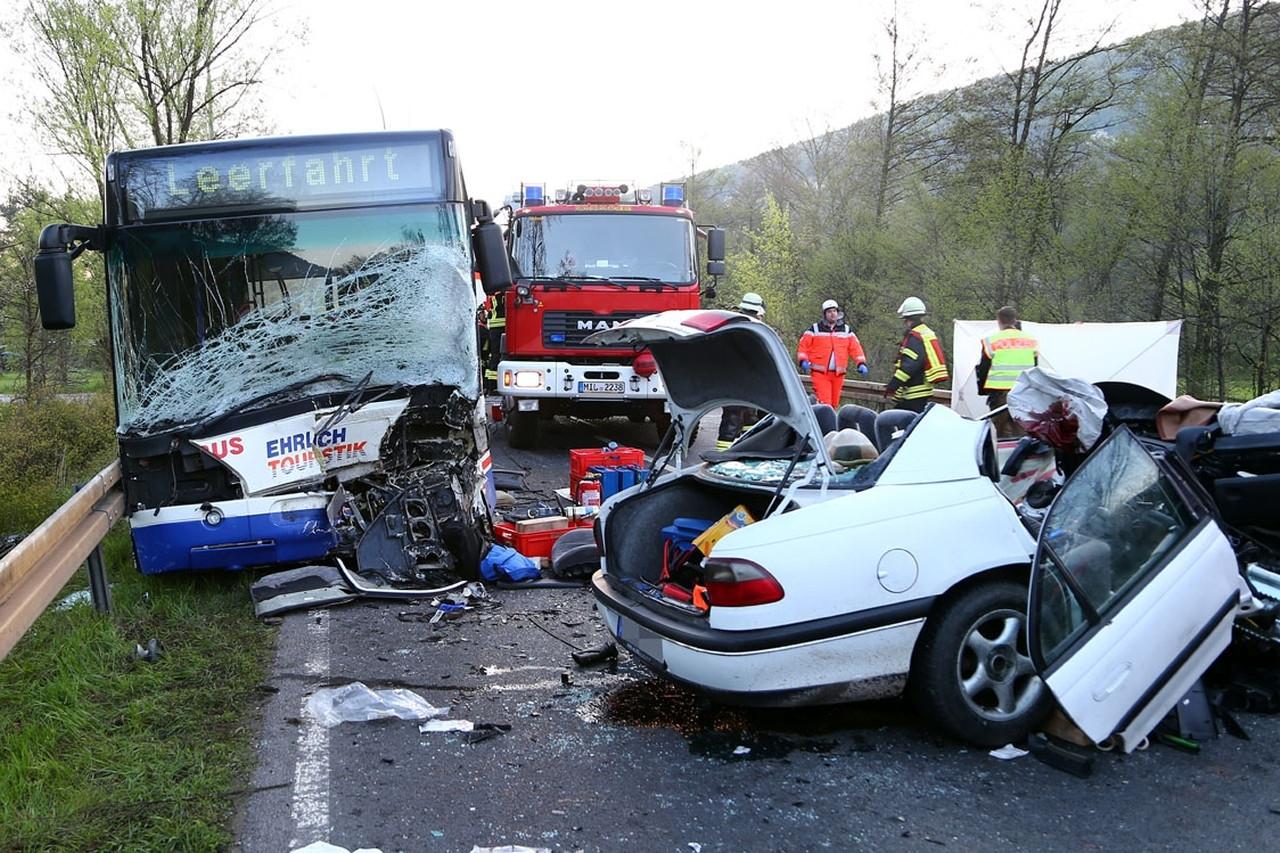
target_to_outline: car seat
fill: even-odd
[[[838,429],[854,428],[874,441],[875,435],[875,424],[877,412],[867,407],[855,404],[846,404],[841,407],[837,414],[837,425]]]
[[[814,404],[812,407],[814,416],[818,426],[820,435],[824,435],[838,429],[838,419],[834,408],[827,404]]]
[[[907,428],[918,417],[917,413],[904,410],[890,410],[880,413],[876,416],[874,428],[874,440],[877,448],[882,454],[893,441],[896,433]]]

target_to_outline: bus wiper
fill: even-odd
[[[315,430],[316,435],[326,432],[344,417],[346,412],[354,412],[358,406],[357,402],[360,395],[372,379],[374,371],[370,370],[343,399],[322,425]]]
[[[217,413],[192,425],[189,430],[192,434],[196,434],[234,414],[258,407],[278,397],[290,394],[315,383],[333,381],[349,384],[353,382],[352,378],[344,374],[326,373],[290,383],[282,387],[260,395],[222,412]]]
[[[348,415],[353,414],[365,406],[375,402],[409,387],[406,383],[398,381],[384,388],[375,394],[366,398],[364,394],[369,390],[369,383],[373,375],[372,369],[344,399],[322,425],[315,430],[316,434],[324,432],[335,426]]]

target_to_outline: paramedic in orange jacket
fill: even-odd
[[[818,401],[839,409],[841,392],[848,364],[852,360],[860,374],[866,375],[868,371],[865,354],[859,340],[847,324],[840,320],[838,303],[833,299],[827,299],[822,306],[824,318],[803,333],[796,353],[802,371],[811,373],[814,392]]]

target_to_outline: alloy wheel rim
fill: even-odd
[[[1024,614],[1014,609],[1003,608],[980,615],[968,628],[956,656],[956,675],[961,694],[972,711],[983,719],[995,722],[1009,721],[1026,712],[1036,704],[1044,687],[1025,648]]]

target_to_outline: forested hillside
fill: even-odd
[[[1217,0],[1198,21],[1119,44],[1098,44],[1069,56],[1055,55],[1061,0],[1048,0],[1022,34],[1022,67],[966,88],[905,100],[924,65],[916,45],[891,20],[884,30],[880,115],[723,168],[690,172],[690,199],[701,221],[731,228],[729,274],[718,301],[727,305],[748,289],[764,295],[770,321],[790,341],[815,318],[823,298],[837,297],[873,359],[873,378],[885,378],[900,331],[894,309],[909,294],[925,299],[935,328],[949,339],[951,320],[991,318],[1001,305],[1014,304],[1029,320],[1054,321],[1185,319],[1179,374],[1188,392],[1209,397],[1248,397],[1280,385],[1280,152],[1280,6],[1255,0]]]

